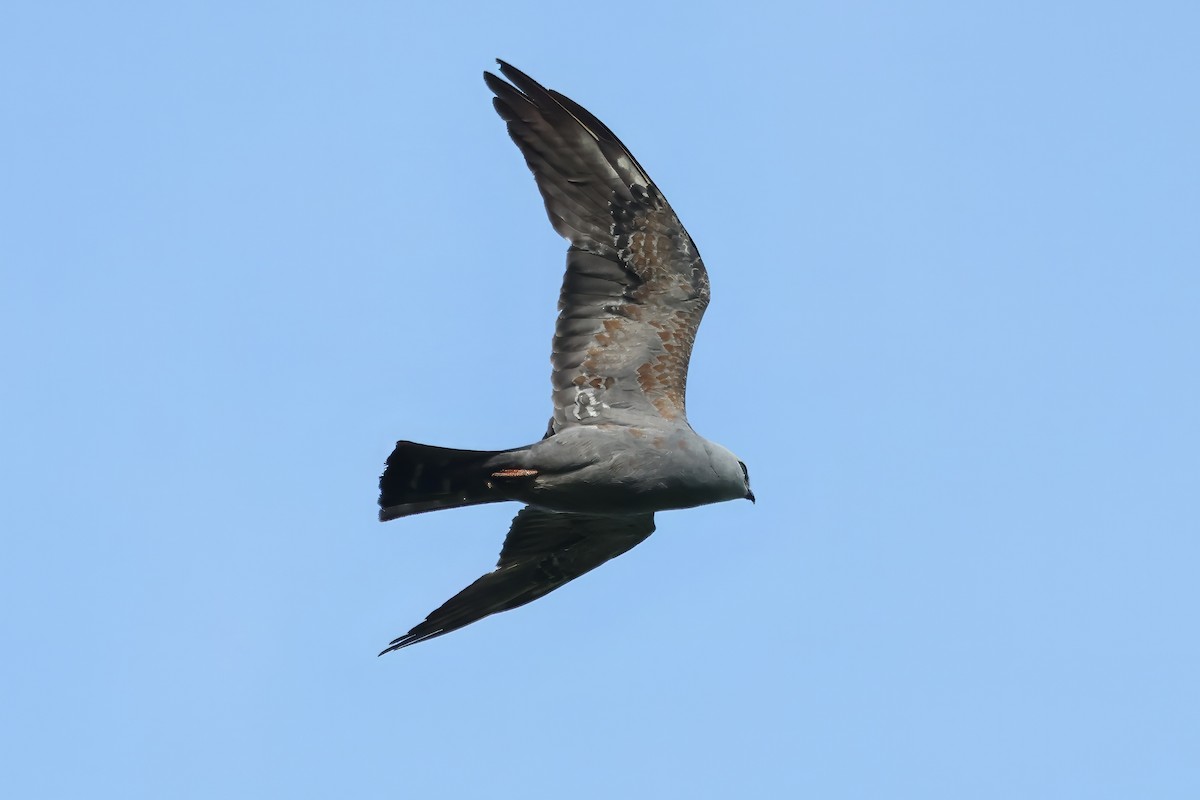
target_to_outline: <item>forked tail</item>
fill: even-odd
[[[511,481],[513,474],[527,471],[513,468],[521,450],[499,451],[479,451],[444,448],[400,440],[387,461],[387,465],[380,479],[379,517],[381,521],[434,510],[501,501],[512,498],[504,489]]]

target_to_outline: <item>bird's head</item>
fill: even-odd
[[[748,470],[745,464],[732,453],[723,447],[714,443],[706,443],[711,468],[721,480],[723,499],[747,499],[754,503],[755,497],[750,485]]]

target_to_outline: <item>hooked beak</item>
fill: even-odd
[[[755,505],[755,496],[752,491],[748,490],[744,498],[750,500]]]

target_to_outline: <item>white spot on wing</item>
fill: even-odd
[[[593,418],[599,416],[599,409],[609,409],[608,403],[598,402],[593,388],[576,389],[575,404],[572,410],[575,420],[582,421],[586,417]]]

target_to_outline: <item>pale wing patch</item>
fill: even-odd
[[[694,243],[665,199],[632,154],[602,122],[570,99],[547,89],[507,64],[500,68],[511,84],[489,75],[486,82],[496,95],[495,106],[533,173],[554,228],[571,242],[553,346],[554,431],[570,425],[615,422],[636,423],[648,416],[684,419],[687,371],[695,334],[710,296],[707,275]]]

